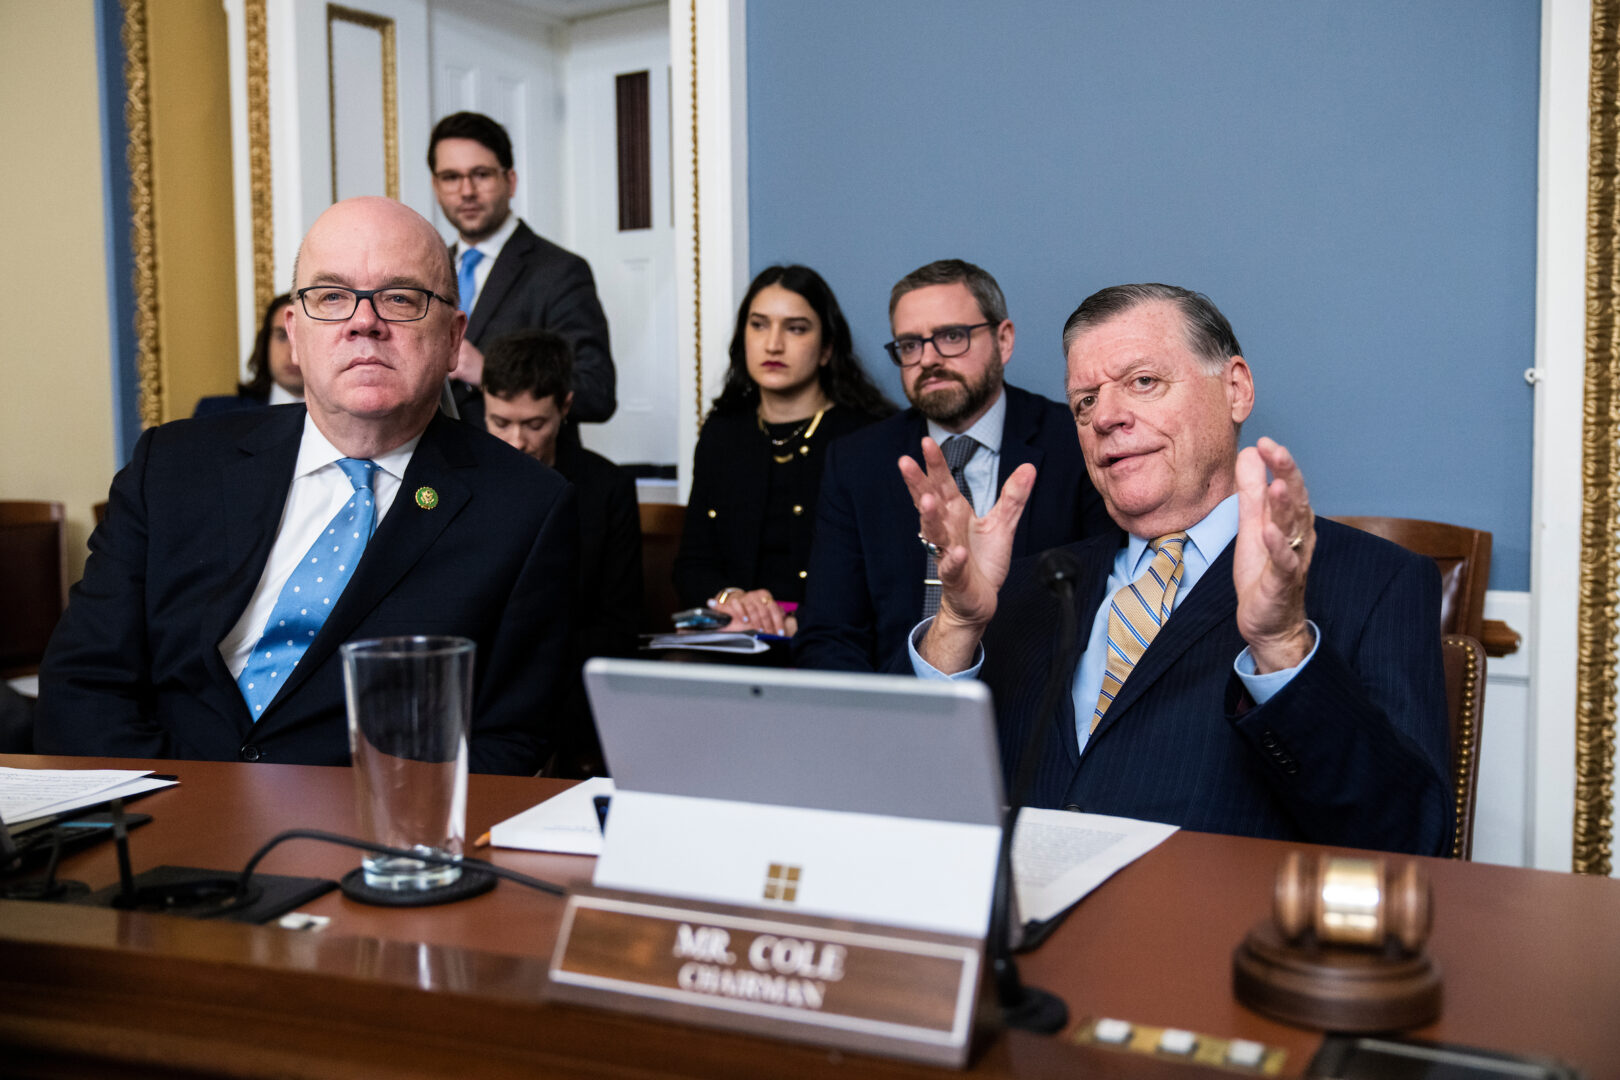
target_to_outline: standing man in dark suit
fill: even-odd
[[[610,352],[608,326],[586,260],[540,237],[510,211],[510,201],[518,185],[510,139],[499,123],[479,113],[459,112],[440,119],[431,134],[428,161],[440,207],[460,235],[451,252],[468,321],[452,385],[463,420],[483,425],[481,384],[484,346],[506,333],[525,328],[549,329],[563,336],[575,353],[574,422],[604,422],[616,411],[615,371]]]
[[[1038,467],[1040,478],[1012,540],[1015,554],[1032,553],[1088,535],[1109,525],[1101,503],[1087,476],[1063,406],[1004,383],[1003,368],[1012,356],[1016,334],[1000,287],[990,274],[969,262],[952,259],[927,264],[904,277],[892,288],[889,309],[894,340],[885,347],[900,372],[910,409],[836,441],[827,451],[799,630],[793,641],[794,662],[804,668],[876,671],[906,652],[905,633],[938,603],[939,588],[929,556],[918,541],[917,514],[892,462],[904,454],[920,461],[924,436],[951,447],[964,461],[955,471],[975,507],[988,511],[1001,485],[1021,465]]]
[[[1229,324],[1206,296],[1151,283],[1107,288],[1084,301],[1064,326],[1068,399],[1088,469],[1118,529],[1068,548],[1077,563],[1073,599],[1083,650],[1065,675],[1069,686],[1036,763],[1031,803],[1163,821],[1201,830],[1437,855],[1448,839],[1447,732],[1440,641],[1438,574],[1432,562],[1367,534],[1314,517],[1300,470],[1286,449],[1266,438],[1239,453],[1239,429],[1254,405],[1254,382]],[[941,450],[927,443],[926,472],[908,459],[900,463],[927,537],[938,548],[943,590],[939,613],[911,635],[912,666],[922,675],[979,675],[995,693],[1004,767],[1014,776],[1057,648],[1058,605],[1029,560],[1012,564],[1012,535],[1036,474],[1018,469],[989,513],[977,518],[952,485]]]
[[[575,583],[576,628],[572,638],[565,691],[551,709],[558,735],[557,762],[547,775],[586,776],[606,772],[580,674],[583,663],[593,657],[626,657],[635,655],[643,599],[642,543],[636,485],[633,476],[603,456],[558,438],[573,401],[572,357],[567,343],[558,334],[542,330],[521,330],[498,338],[487,351],[484,372],[485,422],[490,433],[553,469],[574,485],[577,502],[580,561]]]
[[[167,424],[147,431],[112,486],[106,519],[91,537],[91,556],[44,658],[35,734],[39,753],[336,765],[350,762],[338,645],[351,639],[403,634],[462,635],[477,643],[470,759],[474,771],[532,774],[550,749],[545,707],[560,684],[570,626],[571,582],[577,561],[573,493],[564,480],[535,461],[437,412],[465,327],[446,250],[429,221],[391,199],[363,198],[336,204],[320,216],[300,247],[285,323],[307,402]]]

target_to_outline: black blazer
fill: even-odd
[[[411,457],[400,492],[378,527],[347,587],[282,691],[254,724],[218,649],[256,588],[278,530],[301,440],[306,409],[291,405],[175,422],[147,431],[112,485],[107,518],[92,534],[84,579],[75,586],[42,665],[35,742],[42,753],[338,765],[350,762],[338,644],[356,638],[402,634],[456,634],[478,644],[470,764],[475,771],[533,773],[548,750],[547,706],[565,663],[577,542],[573,492],[560,476],[494,438],[436,414]],[[413,496],[424,485],[438,492],[437,506],[422,510]]]
[[[921,461],[921,440],[927,433],[926,420],[914,407],[844,439],[830,449],[825,463],[809,569],[807,597],[793,644],[794,663],[802,667],[837,670],[878,671],[897,655],[905,656],[905,636],[921,618],[927,557],[918,540],[918,516],[896,463],[902,454]],[[1018,466],[1028,461],[1038,469],[1037,482],[1016,529],[1013,556],[1031,554],[1114,527],[1085,470],[1072,417],[1064,406],[1009,385],[996,490]]]
[[[803,581],[773,583],[761,581],[759,566],[773,447],[758,425],[754,412],[712,414],[704,424],[694,454],[694,469],[680,547],[673,569],[674,585],[682,606],[697,606],[726,586],[750,588],[767,587],[781,600],[796,600],[802,595]],[[836,439],[874,423],[876,418],[843,405],[827,409],[813,437],[804,444],[811,451],[791,474],[795,486],[792,505],[803,509],[790,522],[793,566],[808,569],[815,510],[827,448]]]
[[[608,327],[589,265],[583,258],[541,237],[521,221],[496,258],[469,318],[466,339],[482,350],[505,333],[528,328],[553,330],[568,341],[574,352],[574,397],[569,419],[580,422],[606,422],[616,410],[616,375],[610,352]],[[477,390],[457,381],[456,400],[463,420],[483,428],[482,396]]]
[[[560,704],[551,711],[557,720],[559,742],[556,772],[561,775],[581,775],[601,771],[600,751],[581,676],[582,664],[596,656],[626,657],[635,655],[643,600],[642,540],[635,478],[606,458],[576,444],[558,443],[555,469],[573,484],[578,506],[579,570],[575,580],[576,630],[571,639],[568,679]]]
[[[199,418],[232,411],[263,408],[268,406],[268,394],[262,396],[240,389],[236,394],[207,396],[200,398],[194,409],[193,418]]]
[[[1449,835],[1448,730],[1440,641],[1438,574],[1432,561],[1360,531],[1317,517],[1317,542],[1307,584],[1306,611],[1323,635],[1317,653],[1286,687],[1261,707],[1250,703],[1231,665],[1245,646],[1236,626],[1231,544],[1218,556],[1149,646],[1079,757],[1072,694],[1061,695],[1058,718],[1041,751],[1030,806],[1061,807],[1168,822],[1196,830],[1439,855]],[[1058,603],[1038,581],[1033,557],[1014,564],[983,642],[985,660],[980,675],[995,695],[1004,774],[1010,787],[1057,646]],[[1080,563],[1075,599],[1081,647],[1106,593],[1108,574],[1124,535],[1117,530],[1069,547]]]

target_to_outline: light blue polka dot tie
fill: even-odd
[[[475,248],[469,248],[462,254],[458,276],[458,288],[461,300],[461,309],[470,314],[476,295],[476,269],[485,256],[483,252]]]
[[[377,517],[372,482],[377,466],[368,460],[344,458],[337,462],[354,488],[354,495],[325,528],[288,579],[264,629],[237,681],[253,719],[257,720],[285,682],[325,620],[349,579],[374,529]]]

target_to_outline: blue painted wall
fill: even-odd
[[[859,351],[897,401],[900,382],[886,358],[888,288],[904,273],[934,258],[960,256],[982,264],[1001,280],[1019,336],[1010,381],[1062,398],[1061,322],[1086,294],[1118,281],[1163,280],[1206,291],[1229,316],[1257,376],[1259,402],[1245,437],[1271,434],[1297,452],[1319,511],[1436,518],[1494,531],[1493,588],[1528,589],[1533,397],[1521,374],[1533,361],[1540,13],[1536,0],[1358,0],[1354,5],[1268,0],[1044,0],[999,4],[977,0],[752,0],[747,7],[751,268],[798,260],[824,272],[851,318]]]
[[[119,468],[127,463],[142,431],[138,407],[137,339],[134,326],[136,311],[133,275],[131,184],[127,155],[128,133],[124,110],[126,105],[125,52],[120,34],[124,15],[119,0],[96,0],[96,16],[103,165],[103,187],[109,323],[109,348],[114,414],[114,444]]]

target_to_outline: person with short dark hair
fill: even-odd
[[[570,415],[575,422],[603,422],[615,412],[615,371],[610,352],[608,328],[589,265],[584,259],[537,235],[511,211],[510,203],[518,182],[510,138],[501,124],[478,112],[457,112],[440,119],[431,133],[427,159],[438,204],[460,236],[451,249],[468,325],[452,380],[455,399],[463,419],[482,427],[482,347],[501,336],[517,329],[549,329],[561,335],[574,351],[574,400]]]
[[[867,376],[854,351],[850,328],[829,285],[810,267],[771,266],[755,277],[738,309],[726,381],[705,421],[694,456],[693,479],[674,577],[677,594],[687,607],[705,604],[733,618],[732,628],[792,634],[798,605],[802,601],[824,456],[832,441],[894,412],[894,408]]]
[[[920,461],[925,436],[951,448],[957,481],[976,507],[988,510],[1000,485],[1022,464],[1038,467],[1040,477],[1014,539],[1015,554],[1032,553],[1091,534],[1109,526],[1103,506],[1086,475],[1067,410],[1059,404],[1005,383],[1002,370],[1012,357],[1016,334],[1000,286],[987,271],[961,259],[946,259],[922,266],[895,283],[889,300],[892,340],[885,347],[899,371],[910,409],[838,442],[828,454],[808,575],[806,614],[792,648],[797,666],[873,672],[906,652],[906,634],[939,598],[937,575],[917,536],[917,513],[893,464],[902,454]]]
[[[513,332],[495,340],[485,354],[483,387],[487,430],[510,445],[558,471],[574,485],[577,499],[580,561],[575,593],[577,615],[569,668],[571,678],[563,705],[555,713],[560,744],[549,774],[574,777],[604,772],[601,752],[579,674],[580,665],[590,657],[634,655],[642,605],[642,546],[635,478],[604,457],[558,436],[574,399],[572,353],[566,340],[554,332],[530,329]]]
[[[939,447],[924,443],[925,470],[909,459],[899,462],[928,543],[938,549],[942,596],[937,615],[914,628],[906,668],[926,677],[982,678],[995,696],[1004,770],[1032,769],[1031,804],[1166,822],[1197,830],[1436,855],[1449,840],[1448,733],[1441,651],[1439,578],[1433,560],[1313,514],[1300,467],[1288,450],[1266,437],[1240,452],[1239,437],[1256,399],[1253,376],[1227,320],[1206,296],[1179,287],[1152,283],[1111,287],[1084,300],[1064,326],[1068,402],[1087,467],[1116,527],[1065,549],[1081,641],[1058,674],[1069,688],[1033,763],[1019,761],[1041,715],[1039,701],[1052,669],[1061,613],[1036,559],[1013,560],[1012,538],[1037,473],[1026,465],[1009,477],[996,504],[979,517],[959,494]]]
[[[272,298],[265,308],[248,363],[248,381],[239,385],[236,395],[207,396],[199,400],[193,414],[197,417],[238,409],[293,403],[303,400],[303,375],[292,361],[289,342],[282,315],[291,300],[287,293]]]

